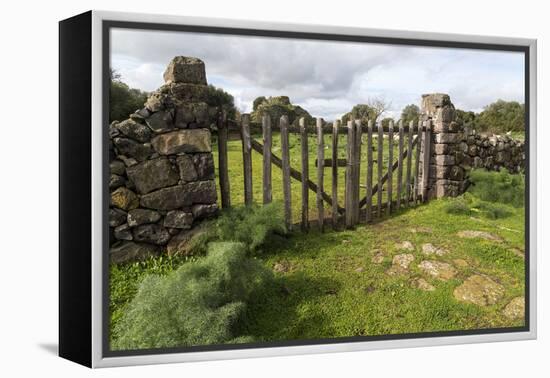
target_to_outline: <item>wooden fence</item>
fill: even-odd
[[[253,202],[253,190],[252,153],[257,151],[262,157],[262,203],[271,203],[273,189],[272,166],[282,170],[282,187],[286,227],[292,228],[292,204],[291,179],[301,183],[301,230],[306,231],[310,228],[309,211],[309,190],[316,194],[317,223],[320,230],[324,230],[325,224],[330,222],[335,229],[342,223],[349,229],[361,222],[369,222],[402,208],[412,206],[427,201],[428,175],[430,160],[430,145],[432,128],[431,121],[405,124],[400,120],[396,126],[391,120],[387,126],[370,121],[365,125],[359,120],[349,121],[343,126],[339,120],[333,123],[330,141],[331,149],[330,158],[325,158],[325,138],[326,128],[322,119],[316,118],[315,128],[307,127],[304,119],[299,119],[299,128],[291,127],[287,116],[281,116],[278,125],[281,141],[281,157],[272,152],[273,136],[271,118],[264,116],[261,123],[262,143],[251,137],[251,122],[248,114],[243,114],[239,125],[221,117],[218,123],[219,179],[222,208],[231,207],[227,151],[228,135],[237,131],[242,141],[242,162],[244,178],[244,203],[250,206]],[[291,167],[289,137],[292,133],[300,136],[300,168]],[[308,135],[316,135],[315,177],[310,179],[309,161]],[[343,208],[338,201],[338,175],[339,169],[345,169]],[[341,134],[346,134],[346,159],[338,158],[338,141]],[[330,194],[325,191],[325,168],[330,168],[332,181]],[[331,216],[325,220],[325,202],[331,210]],[[361,164],[366,164],[366,175],[361,177]],[[366,148],[366,160],[361,157],[361,148]],[[383,163],[384,156],[387,156],[388,163],[385,169]],[[365,194],[361,199],[361,189],[365,189]],[[376,163],[376,177],[372,176]],[[394,148],[397,148],[397,157],[394,157]],[[385,203],[382,192],[386,193]]]

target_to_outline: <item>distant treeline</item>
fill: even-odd
[[[521,132],[525,130],[525,113],[524,104],[514,101],[499,100],[486,106],[483,111],[478,113],[456,109],[457,121],[464,125],[479,131],[501,134],[509,132]],[[126,119],[130,114],[141,108],[147,99],[148,93],[140,90],[131,88],[121,80],[120,75],[111,69],[110,114],[110,121]],[[269,114],[276,124],[281,114],[288,114],[291,124],[296,125],[299,117],[305,117],[308,125],[314,124],[314,119],[306,110],[297,105],[291,103],[287,96],[265,97],[261,96],[253,101],[252,121],[260,122],[262,114]],[[365,122],[370,119],[377,120],[381,119],[385,127],[392,118],[382,116],[392,104],[382,99],[376,98],[371,100],[366,104],[357,104],[347,113],[342,116],[342,121],[346,122],[349,118],[360,119]],[[234,120],[240,120],[240,112],[235,108],[233,96],[220,88],[209,85],[209,94],[207,103],[225,110],[229,119]],[[410,121],[417,122],[420,114],[419,106],[411,104],[402,109],[401,118],[407,125]]]
[[[511,132],[521,132],[525,130],[525,112],[524,105],[514,101],[505,101],[500,99],[484,107],[484,110],[478,113],[456,109],[457,122],[472,129],[479,131],[500,134]],[[412,104],[407,106],[402,110],[401,118],[406,122],[413,121],[417,121],[420,113],[419,106]],[[386,118],[383,122],[390,119]]]

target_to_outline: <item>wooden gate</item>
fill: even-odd
[[[350,121],[343,127],[338,119],[328,130],[321,118],[315,118],[315,126],[308,127],[304,118],[299,119],[298,127],[289,126],[288,116],[282,116],[277,125],[280,132],[281,157],[272,152],[273,130],[270,117],[264,116],[261,123],[253,126],[261,128],[262,142],[251,137],[251,123],[249,114],[242,114],[240,125],[221,117],[218,123],[219,179],[222,207],[227,208],[231,206],[228,167],[227,141],[230,132],[237,132],[242,142],[244,205],[252,205],[253,199],[252,151],[257,151],[262,157],[262,203],[271,203],[273,189],[272,166],[281,169],[285,220],[287,227],[292,228],[292,205],[291,178],[301,183],[301,230],[306,231],[310,228],[309,211],[309,190],[316,194],[317,225],[323,231],[326,223],[331,223],[334,229],[343,223],[346,227],[353,227],[361,222],[369,222],[398,210],[427,200],[428,176],[430,156],[431,121],[405,124],[400,120],[395,126],[392,120],[384,127],[381,122],[362,124],[360,120]],[[296,134],[300,141],[300,169],[291,167],[289,134]],[[316,136],[315,179],[310,179],[308,135]],[[343,207],[338,203],[338,171],[345,168],[344,196]],[[340,134],[346,134],[346,159],[338,158],[338,143]],[[325,168],[330,168],[332,185],[330,194],[325,191]],[[331,157],[325,159],[325,133],[330,135]],[[325,218],[325,202],[330,210],[330,217]],[[365,173],[361,174],[361,165],[366,165]],[[361,155],[362,147],[366,148],[366,156]],[[365,189],[365,195],[361,197],[361,189]],[[384,157],[388,165],[384,168]]]

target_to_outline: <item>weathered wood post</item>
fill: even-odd
[[[360,205],[359,206],[360,190],[360,176],[361,156],[362,134],[362,127],[361,120],[357,119],[355,122],[355,136],[354,134],[355,142],[355,160],[354,171],[354,185],[353,206],[354,212],[353,221],[354,225],[359,223]]]
[[[383,186],[382,182],[383,170],[383,128],[382,123],[380,120],[377,125],[378,126],[377,157],[377,216],[381,218],[382,212],[382,198]]]
[[[308,183],[309,177],[308,144],[307,128],[305,123],[305,119],[302,117],[299,121],[300,132],[301,142],[301,168],[302,180],[301,184],[302,194],[302,203],[301,226],[302,231],[307,232],[309,229],[309,194]]]
[[[387,190],[387,213],[391,215],[392,207],[392,202],[393,180],[393,132],[394,124],[393,120],[389,120],[388,141],[388,157]]]
[[[252,176],[252,159],[251,152],[252,148],[251,145],[250,122],[250,118],[249,114],[242,114],[241,125],[241,135],[242,143],[243,163],[244,189],[245,205],[252,205],[253,201]]]
[[[262,116],[263,147],[263,173],[262,177],[263,191],[263,203],[267,204],[272,202],[272,170],[271,157],[272,141],[271,118],[267,115]]]
[[[398,126],[399,130],[398,154],[397,183],[397,198],[396,206],[399,210],[401,206],[402,194],[402,190],[403,168],[403,162],[404,134],[403,121],[399,120]]]
[[[338,137],[339,137],[338,133],[340,125],[340,120],[335,120],[333,124],[332,139],[332,161],[331,163],[332,173],[332,223],[333,229],[336,229],[338,225],[339,214],[338,213]]]
[[[347,159],[346,172],[345,195],[345,224],[348,229],[354,226],[353,194],[354,167],[355,159],[355,133],[356,129],[353,121],[349,120],[347,123]]]
[[[288,125],[288,115],[283,115],[280,119],[281,147],[281,151],[283,187],[284,207],[285,223],[288,231],[292,230],[292,221],[291,198],[290,164],[289,140]]]
[[[373,147],[372,143],[373,125],[373,121],[369,119],[367,129],[367,165],[366,188],[366,221],[371,222],[373,218],[372,211],[372,197],[373,175]]]
[[[324,190],[324,147],[323,124],[323,120],[320,118],[316,118],[317,138],[317,187],[316,200],[318,215],[318,223],[320,231],[323,232],[324,230],[324,206],[322,194]]]
[[[408,207],[410,203],[411,197],[411,192],[412,162],[413,134],[414,122],[410,121],[409,125],[408,134],[407,156],[406,173],[406,188],[405,206]]]

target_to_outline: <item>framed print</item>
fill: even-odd
[[[88,366],[98,367],[513,340],[536,338],[536,40],[443,34],[91,11],[60,22],[60,356]]]

